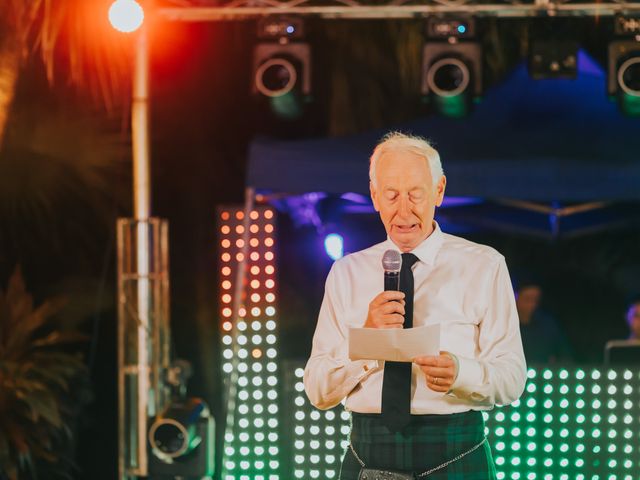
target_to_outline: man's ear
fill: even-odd
[[[443,201],[446,185],[446,176],[442,175],[436,186],[436,199],[435,206],[440,207]]]
[[[373,205],[376,212],[379,212],[379,208],[377,196],[377,191],[374,186],[372,182],[370,181],[369,185],[370,189],[370,193]]]

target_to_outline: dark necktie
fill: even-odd
[[[382,394],[382,413],[383,421],[391,431],[397,431],[403,428],[410,420],[411,386],[411,376],[412,362],[393,362],[385,361]],[[400,289],[405,295],[405,315],[404,328],[413,328],[413,313],[414,281],[411,267],[419,259],[413,254],[405,252],[402,256],[402,264],[400,274]]]

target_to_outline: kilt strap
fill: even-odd
[[[415,474],[416,478],[420,478],[425,477],[437,471],[445,468],[449,465],[461,459],[467,455],[473,452],[483,445],[487,440],[485,436],[481,441],[469,449],[453,458],[446,461],[439,465],[435,467],[420,473]],[[366,468],[366,466],[355,450],[352,443],[350,441],[349,447],[354,457],[361,466],[362,468]]]

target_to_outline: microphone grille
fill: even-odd
[[[383,254],[382,263],[383,269],[386,271],[400,271],[402,262],[402,258],[400,253],[395,250],[389,249]]]

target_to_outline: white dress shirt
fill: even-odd
[[[412,251],[419,259],[413,267],[415,292],[413,326],[440,324],[440,349],[455,354],[459,365],[458,376],[447,395],[427,388],[424,374],[416,364],[412,364],[411,414],[444,414],[475,410],[488,410],[496,404],[505,405],[515,401],[522,393],[526,380],[526,367],[513,291],[504,257],[492,248],[444,233],[434,221],[434,232]],[[331,408],[346,399],[346,410],[364,413],[380,413],[384,361],[351,361],[348,356],[348,327],[362,327],[367,317],[369,302],[383,290],[382,255],[388,249],[400,249],[388,238],[383,242],[361,251],[348,255],[334,263],[326,281],[325,292],[313,341],[312,351],[304,372],[305,390],[312,404],[321,409]]]

